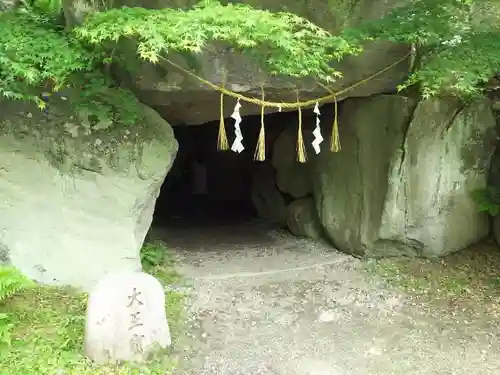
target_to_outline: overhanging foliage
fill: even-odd
[[[484,0],[413,0],[406,6],[395,9],[387,17],[366,24],[357,29],[345,31],[355,38],[387,40],[400,43],[410,43],[417,47],[420,54],[420,60],[407,81],[400,88],[402,89],[415,84],[421,84],[421,90],[424,97],[436,95],[445,90],[465,97],[481,94],[481,84],[489,80],[500,69],[500,30],[499,26],[500,16],[500,4],[494,1]]]
[[[276,13],[255,9],[247,5],[239,4],[230,4],[224,6],[217,2],[207,2],[187,11],[169,8],[156,10],[139,8],[130,8],[114,9],[92,15],[83,25],[75,30],[76,34],[80,39],[95,45],[100,45],[109,41],[118,41],[123,37],[139,40],[138,51],[141,58],[154,63],[158,63],[160,56],[170,52],[189,52],[197,54],[202,53],[209,43],[215,41],[225,42],[242,52],[248,54],[272,75],[284,75],[294,77],[314,77],[328,83],[340,77],[340,73],[330,66],[331,60],[339,60],[346,55],[354,54],[360,51],[359,46],[349,44],[345,38],[333,35],[305,19],[290,13]]]
[[[154,63],[170,51],[199,54],[213,41],[221,41],[252,57],[269,74],[295,77],[311,77],[327,85],[341,76],[340,72],[331,67],[330,62],[362,52],[362,44],[368,40],[385,40],[413,44],[419,53],[415,68],[408,80],[401,88],[416,84],[420,85],[424,96],[436,95],[444,89],[465,96],[481,93],[481,85],[497,72],[500,61],[500,34],[498,26],[498,13],[494,3],[484,0],[413,0],[406,6],[398,8],[386,17],[336,35],[294,14],[269,12],[241,4],[222,5],[216,1],[204,1],[190,10],[128,8],[114,9],[90,15],[82,25],[69,34],[57,23],[62,13],[57,14],[58,5],[51,1],[42,3],[38,6],[0,14],[0,95],[10,98],[35,100],[43,107],[34,90],[44,85],[56,90],[66,86],[93,87],[94,93],[102,92],[101,86],[109,90],[110,80],[101,73],[103,66],[110,62],[111,51],[105,49],[124,38],[137,40],[139,57]],[[111,106],[120,106],[121,100],[116,99]]]

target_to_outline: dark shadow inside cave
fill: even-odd
[[[282,112],[265,115],[266,160],[263,162],[254,160],[254,154],[260,128],[260,116],[245,116],[241,125],[245,150],[240,153],[216,150],[219,127],[219,120],[199,125],[173,125],[174,133],[179,145],[177,156],[161,188],[160,194],[157,200],[153,217],[153,227],[165,227],[180,226],[184,228],[195,226],[231,225],[253,220],[259,216],[252,201],[252,186],[256,174],[265,168],[272,172],[273,143],[285,127],[296,126],[297,112]],[[234,138],[234,120],[226,117],[225,126],[230,148]]]

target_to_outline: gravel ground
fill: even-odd
[[[183,351],[180,374],[207,375],[439,375],[500,374],[500,362],[498,317],[495,313],[498,300],[490,294],[498,289],[494,283],[481,291],[481,296],[475,299],[471,297],[477,284],[451,273],[449,277],[443,277],[444,263],[431,264],[425,261],[396,261],[366,262],[332,250],[325,244],[297,238],[256,221],[227,225],[215,224],[186,227],[182,225],[153,231],[152,237],[164,240],[176,257],[179,271],[189,281],[187,310],[188,322],[182,347]],[[487,304],[475,310],[473,302],[478,306],[488,298]]]

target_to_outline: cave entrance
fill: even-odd
[[[274,184],[274,180],[272,163],[274,142],[284,129],[297,123],[297,112],[279,112],[266,115],[265,119],[266,141],[266,160],[262,162],[253,160],[260,129],[260,116],[245,116],[241,125],[245,150],[241,153],[217,150],[217,140],[219,128],[219,120],[199,125],[173,125],[174,133],[179,145],[179,150],[172,166],[161,188],[160,194],[157,200],[152,225],[153,229],[183,228],[183,229],[241,224],[259,219],[259,211],[256,207],[254,199],[260,199],[255,192],[255,184]],[[230,147],[234,140],[233,119],[228,118],[225,122],[227,135]],[[256,175],[261,179],[268,173],[269,181],[255,181]],[[269,224],[280,225],[272,220],[267,220]]]

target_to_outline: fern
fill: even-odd
[[[471,192],[472,199],[477,203],[479,212],[487,212],[490,216],[495,216],[499,214],[500,210],[500,189],[495,187],[490,186],[485,188],[477,189]]]
[[[17,268],[10,266],[0,266],[0,303],[4,301],[9,297],[21,291],[34,286],[35,283],[22,274]]]
[[[35,283],[22,274],[18,269],[12,266],[0,266],[0,304],[6,300],[9,297],[23,290],[33,287]],[[12,322],[12,316],[5,313],[0,313],[0,349],[4,346],[10,347],[12,339],[12,332],[14,328],[14,324]]]
[[[150,272],[156,267],[164,264],[167,259],[165,246],[160,243],[153,243],[151,244],[145,244],[142,248],[140,253],[141,261],[143,267],[146,272]]]
[[[14,325],[11,320],[12,320],[11,316],[9,314],[1,313],[0,314],[0,349],[4,346],[10,347],[11,346],[12,336],[12,331],[14,327]]]

